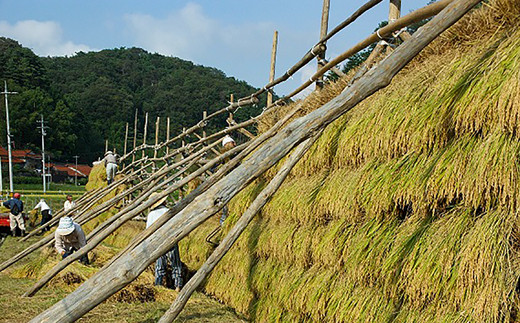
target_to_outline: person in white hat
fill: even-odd
[[[155,285],[168,285],[164,282],[167,272],[167,263],[170,262],[172,273],[171,275],[173,286],[179,292],[183,285],[182,270],[182,263],[180,257],[178,245],[176,243],[170,251],[157,259],[155,266]],[[148,215],[146,225],[147,228],[151,226],[155,221],[169,210],[166,206],[166,202],[167,196],[161,198],[150,207],[151,211]],[[160,194],[156,192],[150,195],[150,199],[158,197]]]
[[[226,135],[222,140],[222,146],[227,150],[234,148],[236,146],[236,142],[235,141],[230,135]]]
[[[106,168],[107,180],[108,185],[110,185],[113,181],[115,177],[115,175],[117,171],[118,166],[117,161],[117,155],[115,154],[111,151],[107,151],[103,160]]]
[[[226,135],[222,140],[222,144],[223,148],[221,150],[222,154],[236,147],[236,143],[234,139],[229,135]],[[229,213],[228,207],[226,204],[222,209],[222,213],[219,222],[221,226],[226,219]],[[225,163],[230,162],[228,161],[237,155],[232,155],[224,160]]]
[[[80,225],[74,222],[72,218],[68,217],[64,217],[60,219],[58,227],[55,232],[55,247],[57,251],[62,257],[63,259],[70,255],[81,248],[86,245],[86,239],[85,234],[82,229]],[[85,255],[81,257],[80,262],[86,265],[89,263],[88,257],[89,256]]]

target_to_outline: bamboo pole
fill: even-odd
[[[148,119],[148,113],[146,113],[145,116],[144,130],[143,135],[143,144],[146,148],[147,131]],[[145,156],[145,150],[144,148],[142,152],[142,157],[140,158],[144,158]]]
[[[186,145],[184,138],[184,136],[181,138],[183,138],[182,141],[182,146],[180,147],[184,148]],[[181,128],[183,129],[182,132],[184,134],[186,133],[186,129],[185,127]]]
[[[441,33],[482,0],[455,0],[449,6],[412,36],[412,38],[397,49],[375,69],[366,74],[348,89],[318,109],[311,112],[305,116],[296,119],[252,153],[250,157],[225,177],[213,185],[205,192],[197,197],[181,211],[130,252],[122,256],[110,266],[99,271],[83,283],[80,287],[50,308],[34,318],[31,322],[73,322],[132,281],[156,259],[169,250],[181,239],[218,211],[234,197],[241,190],[285,156],[292,148],[324,128],[375,92],[389,85],[395,75],[425,47]]]
[[[173,322],[182,310],[192,294],[208,276],[218,263],[225,255],[247,227],[255,216],[272,197],[277,191],[295,165],[299,161],[321,134],[321,131],[299,145],[269,183],[255,199],[249,207],[206,261],[182,289],[172,305],[159,321],[159,323]]]
[[[106,139],[105,142],[105,154],[108,150],[108,139]]]
[[[170,135],[170,117],[167,117],[167,121],[166,136],[166,141],[169,141]],[[166,146],[165,156],[166,155],[170,154],[169,153],[169,146]]]
[[[135,153],[137,142],[137,134],[138,128],[137,130],[138,122],[138,111],[136,108],[135,112],[134,123],[134,133],[133,142],[133,146],[132,153],[133,151],[132,158],[132,162],[136,161],[135,160]],[[122,159],[121,162],[123,159],[122,157]]]
[[[153,158],[155,159],[157,158],[159,141],[159,131],[160,121],[160,117],[157,117],[155,125],[155,141]],[[155,171],[157,166],[155,161],[153,161],[153,171]]]
[[[202,134],[202,138],[206,138],[206,131],[204,127],[201,129],[203,129]],[[203,111],[203,119],[204,121],[207,117],[207,111]]]
[[[401,14],[401,0],[390,0],[389,13],[389,22],[391,22],[395,20],[400,18]]]
[[[328,25],[330,5],[330,0],[323,0],[322,15],[321,21],[320,36],[320,40],[327,36],[328,29]],[[322,63],[326,56],[326,50],[320,52],[317,58],[317,70],[319,71],[326,64]],[[322,74],[316,81],[316,88],[319,89],[323,88],[324,82]],[[321,43],[326,46],[326,42],[325,41]]]
[[[129,124],[127,121],[126,126],[125,133],[124,146],[124,150],[123,155],[126,155],[127,151],[127,146],[129,130]]]
[[[271,59],[270,70],[269,79],[269,83],[273,82],[275,78],[276,57],[277,55],[278,33],[279,32],[275,30],[273,36],[272,46]],[[271,91],[268,91],[267,96],[267,106],[268,106],[272,105],[273,101],[273,95]]]

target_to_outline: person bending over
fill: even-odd
[[[80,225],[74,222],[72,218],[68,217],[64,217],[60,219],[58,227],[55,232],[55,247],[57,251],[62,257],[64,259],[73,253],[79,250],[86,245],[86,238],[84,233]],[[80,258],[80,262],[85,265],[89,264],[88,255],[86,254]]]

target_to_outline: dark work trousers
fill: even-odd
[[[50,214],[49,210],[43,210],[42,212],[41,210],[42,217],[42,221],[41,219],[40,226],[41,226],[50,221],[52,217]],[[43,230],[49,231],[50,229],[50,227],[48,227]]]
[[[166,275],[167,269],[167,264],[169,261],[172,269],[172,280],[175,288],[180,288],[183,286],[182,269],[182,263],[180,259],[179,249],[176,243],[173,248],[164,255],[157,259],[155,267],[155,285],[163,285],[163,280]]]

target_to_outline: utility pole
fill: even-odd
[[[12,158],[12,149],[11,138],[9,120],[8,98],[8,94],[18,94],[18,92],[8,92],[7,83],[8,82],[4,81],[4,85],[5,89],[3,93],[2,91],[0,94],[4,94],[5,98],[6,115],[7,137],[8,150],[9,168],[9,175],[10,191],[11,195],[14,191],[13,184],[13,179]]]
[[[78,160],[79,156],[78,157],[77,155],[72,157],[75,158],[75,186],[77,186],[77,181],[78,165]]]
[[[44,139],[46,135],[46,129],[49,128],[44,125],[44,118],[42,113],[41,118],[38,122],[41,125],[38,127],[41,131],[42,138],[41,136],[42,144],[42,167],[43,187],[43,192],[45,195],[46,191],[46,174],[45,153],[45,141]]]

